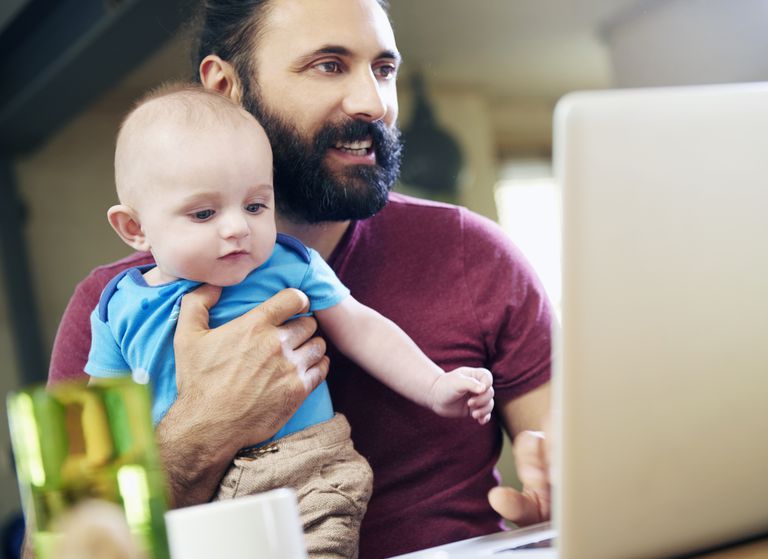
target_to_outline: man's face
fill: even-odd
[[[369,217],[381,209],[399,172],[400,152],[399,132],[395,124],[397,116],[396,75],[399,59],[392,30],[386,15],[375,0],[272,0],[254,56],[255,79],[245,79],[243,105],[260,120],[272,142],[275,164],[275,180],[278,209],[284,217],[299,222],[339,221]]]

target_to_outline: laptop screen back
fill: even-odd
[[[768,530],[768,84],[576,93],[561,99],[555,115],[555,168],[563,189],[563,286],[562,331],[556,346],[557,413],[561,427],[557,469],[560,479],[555,520],[560,533],[559,546],[562,558],[648,557],[681,553]]]

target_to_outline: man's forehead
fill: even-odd
[[[259,49],[265,51],[278,50],[284,54],[303,55],[313,51],[330,47],[339,47],[353,54],[377,57],[384,53],[398,54],[391,25],[385,12],[376,0],[272,0],[265,18],[259,43]]]

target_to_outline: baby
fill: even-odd
[[[115,156],[115,177],[120,204],[108,209],[108,220],[116,232],[131,248],[151,252],[157,265],[126,270],[110,281],[91,316],[92,346],[85,372],[96,378],[131,376],[136,382],[152,384],[154,423],[160,422],[177,396],[173,347],[174,331],[182,296],[204,283],[223,287],[221,297],[209,314],[212,328],[241,315],[286,287],[296,287],[307,294],[312,312],[325,334],[339,349],[383,383],[408,398],[446,417],[470,417],[482,424],[488,422],[493,405],[492,375],[488,370],[464,367],[446,373],[429,360],[399,326],[354,299],[319,255],[294,238],[276,232],[271,149],[264,130],[252,116],[226,97],[194,86],[174,86],[148,96],[127,116],[119,132]],[[216,499],[231,498],[284,486],[296,489],[310,557],[356,557],[359,526],[371,492],[372,474],[366,460],[353,449],[347,419],[333,411],[327,386],[324,381],[272,439],[240,452],[221,483]]]

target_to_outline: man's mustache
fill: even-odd
[[[393,140],[398,136],[394,132],[387,128],[385,124],[381,121],[371,122],[356,120],[351,120],[347,122],[338,124],[328,124],[322,128],[315,138],[315,148],[320,151],[336,146],[339,143],[351,143],[368,139],[372,140],[374,149],[379,145],[384,145],[388,142]]]

